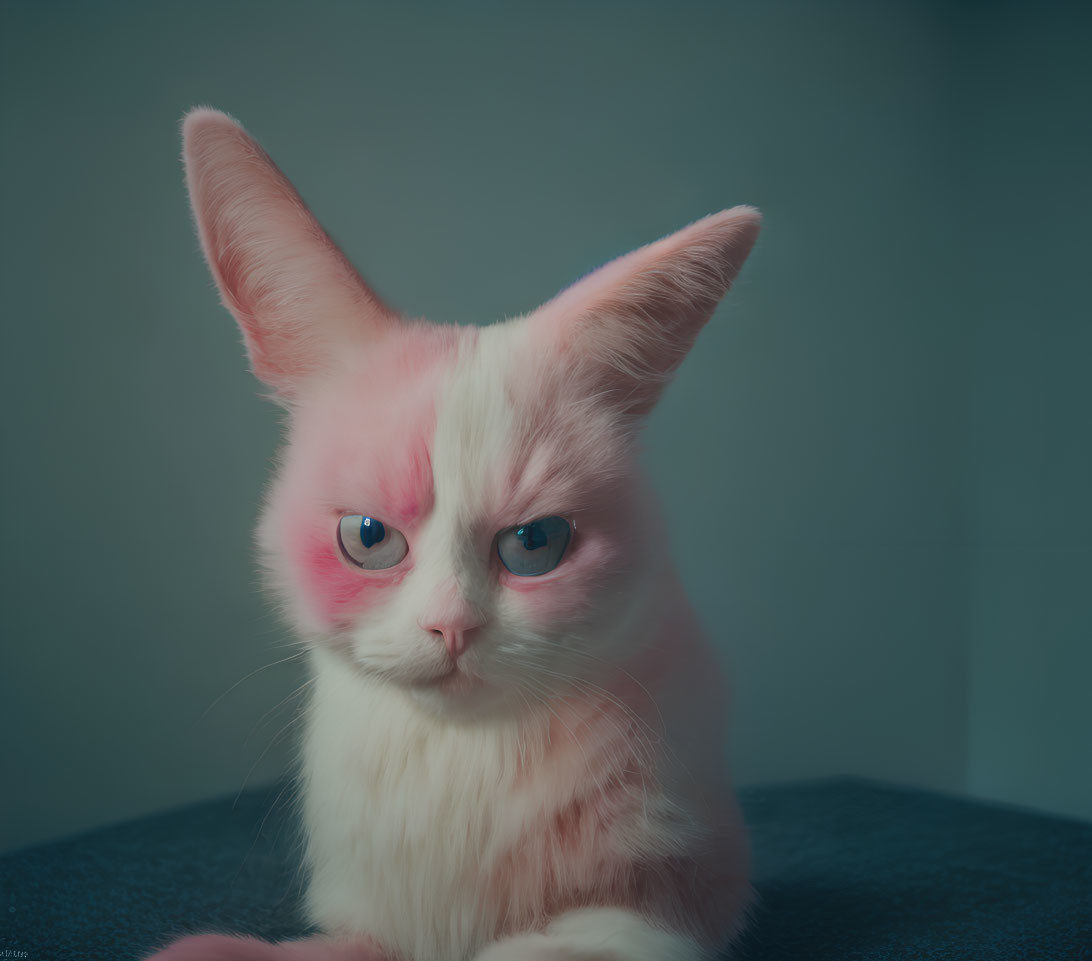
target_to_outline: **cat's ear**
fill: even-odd
[[[647,414],[739,272],[758,235],[761,216],[755,208],[740,206],[704,218],[662,239],[609,262],[562,292],[533,315],[532,321],[569,368],[598,395],[627,414]]]
[[[182,125],[187,186],[202,248],[223,300],[242,330],[254,373],[283,397],[291,397],[302,380],[326,367],[347,344],[366,341],[396,323],[396,317],[375,295],[311,214],[294,188],[259,145],[228,115],[202,107],[189,112]]]

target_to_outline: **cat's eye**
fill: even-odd
[[[371,516],[350,513],[340,518],[337,532],[340,549],[347,560],[359,567],[369,570],[379,570],[395,567],[408,553],[408,545],[402,533]]]
[[[550,516],[503,531],[498,535],[497,549],[500,559],[509,572],[518,576],[538,576],[549,572],[558,566],[571,540],[572,529],[568,521],[559,516]]]

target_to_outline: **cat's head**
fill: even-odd
[[[667,575],[663,533],[636,471],[634,434],[734,278],[757,236],[759,215],[746,206],[715,214],[599,268],[526,317],[478,328],[408,321],[383,304],[319,226],[285,177],[246,132],[226,115],[205,109],[190,112],[183,126],[187,180],[201,243],[224,302],[240,325],[254,371],[289,412],[289,435],[258,531],[264,559],[291,618],[308,641],[333,647],[357,670],[403,689],[427,708],[452,717],[519,709],[572,684],[597,683],[645,644],[656,616],[659,581]]]

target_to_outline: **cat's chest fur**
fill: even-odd
[[[513,727],[487,725],[471,728],[428,721],[396,692],[365,684],[327,652],[316,652],[312,666],[316,674],[304,753],[304,814],[311,879],[307,900],[310,916],[328,932],[370,934],[387,947],[412,957],[462,959],[499,934],[537,922],[572,898],[577,900],[584,885],[642,849],[653,850],[660,841],[656,820],[674,816],[650,794],[648,782],[634,779],[634,729],[613,717],[562,720],[562,724],[601,724],[604,735],[571,743],[555,724],[517,736]]]

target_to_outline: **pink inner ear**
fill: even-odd
[[[242,329],[255,374],[283,394],[291,394],[295,383],[329,363],[339,346],[364,339],[389,327],[395,320],[316,221],[290,183],[255,141],[232,119],[217,111],[198,109],[187,115],[183,129],[187,184],[203,250],[224,301]]]
[[[532,315],[537,350],[549,345],[590,380],[589,389],[608,392],[609,398],[629,413],[645,413],[654,404],[664,383],[682,360],[700,330],[731,285],[756,240],[761,216],[751,207],[738,207],[704,218],[667,237],[618,258],[568,288]]]

